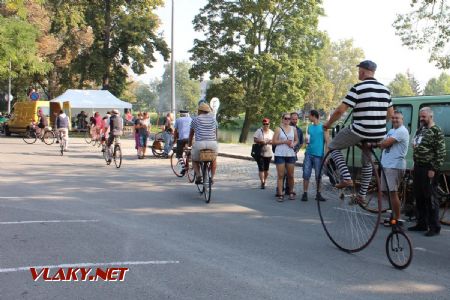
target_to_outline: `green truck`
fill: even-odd
[[[395,109],[401,111],[404,117],[404,124],[410,133],[410,141],[412,141],[415,133],[419,126],[419,112],[422,107],[430,106],[433,111],[435,123],[442,128],[445,137],[446,147],[446,156],[444,164],[441,170],[445,172],[450,172],[450,95],[443,95],[439,96],[424,96],[404,97],[392,98]],[[407,168],[412,169],[413,162],[412,157],[412,146],[410,145],[407,156]],[[355,166],[359,165],[360,155],[359,151],[355,148]],[[348,126],[351,121],[351,115],[342,122],[341,122],[340,126]],[[349,161],[353,161],[352,155],[353,151],[350,151],[347,158]],[[389,122],[386,128],[390,129],[392,126]]]

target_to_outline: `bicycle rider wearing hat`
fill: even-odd
[[[218,149],[217,138],[217,130],[218,126],[214,115],[210,113],[211,109],[207,103],[203,102],[198,105],[198,115],[192,122],[190,128],[189,141],[188,146],[193,148],[191,152],[194,170],[196,175],[196,184],[200,184],[202,181],[199,165],[200,155],[200,150],[207,149],[214,150],[216,153]],[[213,180],[215,175],[217,163],[215,159],[212,163],[211,172],[211,180]],[[193,144],[194,135],[195,137],[195,143]]]

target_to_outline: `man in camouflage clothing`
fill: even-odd
[[[431,195],[432,193],[432,182],[444,161],[445,155],[445,145],[444,136],[441,128],[436,125],[433,120],[433,112],[430,107],[424,107],[419,111],[420,127],[417,131],[414,138],[413,143],[414,177],[414,192],[416,200],[416,208],[417,224],[407,229],[411,231],[426,231],[425,236],[433,236],[439,234],[440,230],[439,217],[439,204],[433,203]]]

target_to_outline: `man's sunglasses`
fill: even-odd
[[[284,117],[284,120],[291,120],[291,118],[288,118]]]
[[[264,125],[271,125],[268,123],[261,123]]]

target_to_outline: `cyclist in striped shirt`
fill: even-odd
[[[324,129],[330,128],[333,123],[338,120],[349,108],[353,108],[353,120],[351,125],[341,130],[332,140],[329,146],[331,156],[335,163],[341,176],[341,181],[335,185],[337,189],[353,185],[353,182],[344,158],[340,150],[353,146],[364,141],[377,142],[384,138],[386,131],[386,122],[394,113],[389,89],[374,78],[377,65],[368,59],[358,64],[359,70],[358,76],[361,82],[353,86],[347,94],[344,100],[333,113],[328,121],[323,125]],[[361,187],[358,196],[360,199],[365,197],[370,181],[372,174],[372,168],[370,164],[370,158],[362,155],[362,171]]]
[[[202,101],[198,107],[198,116],[192,120],[188,146],[192,148],[191,152],[194,170],[196,175],[196,184],[200,184],[202,181],[199,165],[200,155],[200,150],[207,149],[214,150],[216,153],[218,148],[217,141],[217,128],[218,126],[214,115],[210,113],[212,108],[206,103]],[[211,180],[213,180],[216,172],[216,160],[213,160],[211,168]],[[195,135],[195,142],[193,145],[193,139]]]

